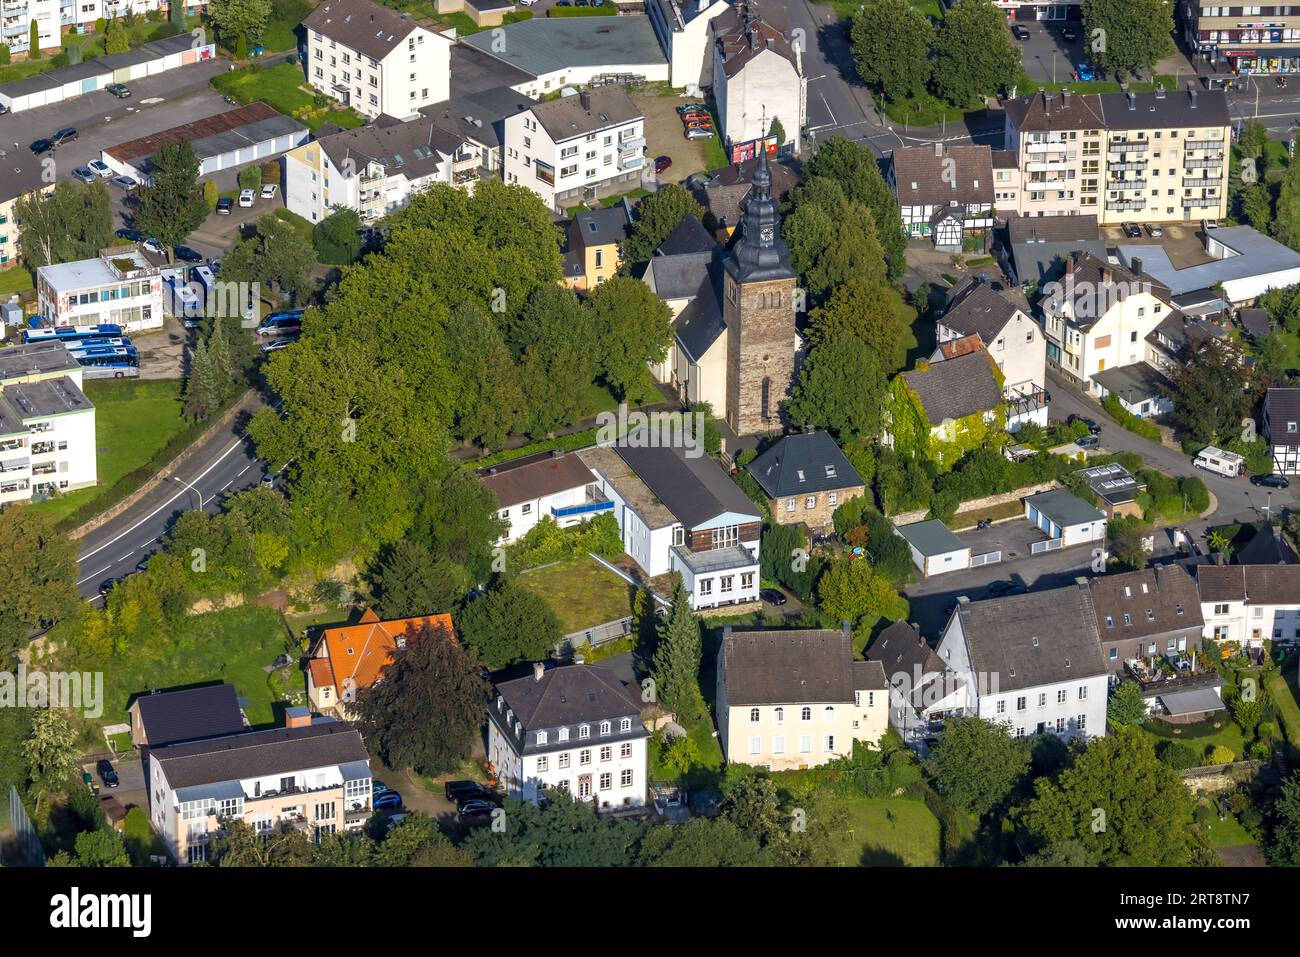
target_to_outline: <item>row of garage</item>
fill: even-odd
[[[151,42],[124,53],[111,55],[27,78],[0,86],[0,103],[13,113],[50,105],[100,90],[114,83],[125,83],[191,64],[212,60],[216,57],[215,44],[201,42],[189,33]]]

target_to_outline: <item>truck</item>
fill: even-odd
[[[1244,459],[1241,455],[1223,450],[1209,445],[1198,453],[1193,462],[1194,466],[1211,472],[1229,477],[1236,477],[1245,473]]]

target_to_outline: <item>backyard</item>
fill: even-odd
[[[1219,713],[1206,720],[1189,724],[1173,724],[1157,719],[1151,719],[1142,726],[1144,731],[1151,736],[1156,746],[1165,741],[1179,741],[1194,747],[1203,758],[1213,747],[1222,746],[1232,751],[1235,760],[1243,759],[1246,746],[1241,730],[1224,711]]]
[[[307,86],[302,66],[284,61],[272,66],[255,65],[220,75],[212,79],[212,84],[218,91],[231,96],[241,104],[263,101],[280,113],[291,116],[308,126],[313,132],[324,123],[328,122],[346,129],[358,127],[364,122],[363,117],[348,108],[338,108],[332,100],[321,106],[317,101],[318,94]]]
[[[80,47],[81,63],[105,56],[105,34],[93,32],[79,36],[70,32],[62,37],[62,51],[45,50],[39,59],[29,59],[0,67],[0,84],[8,83],[70,65],[64,55],[73,47]],[[165,20],[143,19],[126,27],[129,45],[132,49],[146,43],[174,36],[182,32],[180,28]],[[188,26],[195,27],[199,22],[197,17],[190,17]]]
[[[940,862],[940,823],[922,801],[897,798],[876,798],[857,795],[841,800],[848,817],[847,825],[834,843],[834,854],[841,866],[938,866]]]
[[[627,617],[631,612],[631,586],[617,575],[597,563],[587,555],[522,572],[517,583],[547,601],[559,616],[563,633],[568,634]]]

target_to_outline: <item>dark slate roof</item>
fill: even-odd
[[[1099,96],[1107,130],[1118,131],[1128,130],[1143,131],[1172,128],[1199,127],[1207,128],[1229,126],[1231,122],[1226,91],[1201,91],[1194,93],[1174,90],[1165,92],[1123,93],[1104,93]]]
[[[437,122],[440,127],[464,139],[469,139],[493,149],[500,149],[504,120],[511,115],[528,109],[534,103],[531,99],[507,86],[502,86],[460,95],[422,108],[420,113]],[[466,48],[456,47],[460,51]]]
[[[1146,362],[1137,362],[1123,366],[1118,366],[1097,372],[1090,377],[1108,391],[1126,400],[1137,400],[1164,395],[1162,390],[1172,385],[1164,374]]]
[[[151,759],[161,764],[173,789],[324,767],[369,760],[359,732],[344,723],[336,721],[322,721],[308,726],[265,730],[231,735],[151,750]]]
[[[615,449],[622,460],[686,528],[695,528],[724,513],[731,512],[758,520],[757,508],[723,470],[706,455],[688,456],[682,447],[652,447],[626,444],[637,439],[634,434],[616,445]]]
[[[892,156],[896,194],[900,205],[935,205],[946,206],[951,202],[962,204],[993,203],[994,189],[990,148],[986,145],[946,145],[894,149]]]
[[[1064,488],[1058,488],[1028,496],[1023,501],[1050,518],[1056,525],[1064,527],[1105,519],[1104,513]]]
[[[726,330],[721,303],[723,265],[716,255],[706,266],[693,296],[674,321],[674,334],[679,343],[692,359],[699,361]],[[685,257],[662,257],[651,262],[658,263],[670,258],[680,259]],[[659,275],[656,269],[656,284]],[[661,291],[659,296],[667,298]]]
[[[1052,94],[1041,91],[1036,93],[1007,100],[1004,106],[1007,115],[1016,130],[1022,132],[1048,132],[1052,131],[1104,129],[1106,125],[1103,115],[1100,97],[1096,94]]]
[[[1266,395],[1264,406],[1269,425],[1268,439],[1273,445],[1300,446],[1300,433],[1289,433],[1285,431],[1287,422],[1295,421],[1300,422],[1300,388],[1270,388]]]
[[[570,665],[545,670],[540,680],[531,675],[498,684],[495,689],[526,731],[574,725],[640,714],[641,698],[608,669],[599,665]]]
[[[1260,308],[1248,308],[1240,310],[1239,317],[1243,329],[1248,336],[1254,337],[1268,333],[1271,329],[1271,321],[1267,311]]]
[[[574,453],[553,455],[549,452],[543,452],[478,472],[481,484],[493,492],[500,507],[507,507],[569,489],[577,488],[595,482],[595,477],[578,456]]]
[[[852,702],[857,690],[883,690],[886,686],[884,669],[877,664],[868,670],[855,667],[869,662],[854,662],[850,633],[834,630],[802,630],[734,632],[727,629],[720,652],[724,675],[727,706]],[[855,688],[859,679],[871,683]]]
[[[999,691],[1009,691],[1101,675],[1107,672],[1087,587],[1072,586],[976,602],[959,602],[955,613],[960,622],[973,672],[978,675],[997,675]]]
[[[1279,526],[1270,522],[1258,531],[1248,544],[1233,557],[1233,562],[1240,565],[1259,565],[1300,564],[1300,557],[1283,536]]]
[[[626,237],[630,223],[626,207],[620,203],[613,206],[579,212],[572,219],[569,234],[571,242],[583,246],[600,246],[621,243]]]
[[[979,335],[984,343],[994,343],[998,332],[1020,311],[1017,305],[975,277],[971,277],[950,296],[946,310],[940,320],[943,325],[964,336],[974,334]]]
[[[786,435],[748,464],[748,469],[765,493],[771,498],[864,486],[864,480],[849,462],[833,439],[824,430]]]
[[[920,398],[927,418],[932,425],[939,425],[949,419],[956,419],[995,408],[1002,404],[1003,397],[993,372],[994,365],[986,352],[976,352],[932,364],[925,370],[913,370],[902,374],[907,384]]]
[[[148,744],[153,748],[186,741],[239,733],[245,727],[235,688],[231,685],[222,683],[198,688],[156,692],[136,697],[131,705],[138,710]]]
[[[687,298],[700,294],[702,286],[708,277],[710,264],[717,258],[717,251],[707,253],[697,253],[668,256],[656,256],[647,262],[641,275],[646,282],[652,285],[657,295],[664,300]]]
[[[1203,625],[1199,595],[1194,581],[1181,565],[1169,565],[1158,569],[1154,568],[1096,577],[1089,580],[1089,592],[1096,616],[1096,627],[1103,641],[1148,637],[1187,628],[1201,629]],[[1130,616],[1126,625],[1125,614]]]
[[[376,60],[382,60],[399,47],[417,25],[393,10],[368,0],[327,0],[314,9],[302,22],[305,27]]]
[[[924,556],[933,557],[960,551],[969,551],[969,546],[960,539],[939,519],[929,519],[894,527],[897,534]]]
[[[1246,601],[1252,604],[1296,604],[1300,599],[1300,565],[1197,565],[1197,579],[1201,601],[1210,603],[1225,601]]]
[[[655,251],[657,256],[669,256],[679,254],[693,254],[710,253],[719,247],[716,240],[696,217],[687,214]]]
[[[450,91],[453,97],[467,97],[502,87],[508,88],[534,80],[536,75],[524,71],[488,53],[468,44],[458,43],[451,46],[450,69]],[[533,102],[527,99],[527,106]]]
[[[1099,240],[1100,236],[1097,218],[1094,214],[1067,216],[1035,217],[1009,216],[1007,225],[1009,241],[1013,244],[1028,243],[1049,243]]]
[[[897,621],[885,628],[867,648],[865,654],[866,660],[880,664],[890,685],[909,695],[914,704],[919,704],[926,700],[926,689],[936,681],[944,681],[949,669],[913,626],[903,621]],[[930,700],[941,700],[944,695],[940,694]]]

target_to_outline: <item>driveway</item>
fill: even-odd
[[[119,777],[119,786],[115,788],[100,787],[99,797],[112,797],[125,807],[136,806],[147,807],[147,791],[145,784],[142,765],[138,753],[132,751],[112,760],[112,764]],[[91,774],[96,783],[101,783],[96,767],[99,756],[82,764],[83,770]]]

